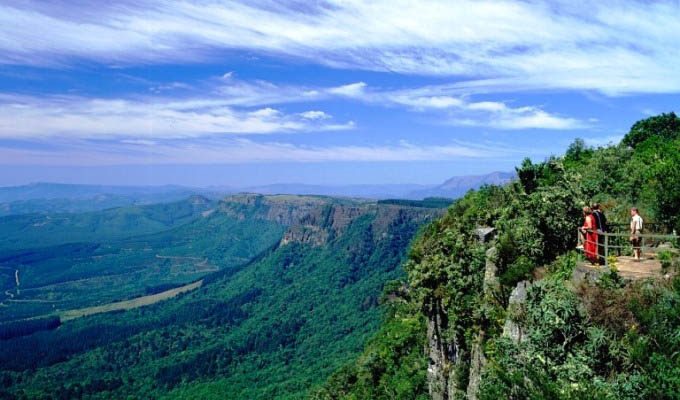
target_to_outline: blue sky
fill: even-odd
[[[115,1],[108,5],[87,1],[4,1],[0,7],[0,186],[38,181],[123,184],[245,185],[289,182],[338,184],[351,183],[438,183],[452,176],[512,170],[525,156],[537,160],[562,152],[574,138],[581,137],[594,146],[617,142],[635,121],[660,112],[677,111],[680,86],[679,3],[658,1],[543,2],[539,1],[289,1]]]

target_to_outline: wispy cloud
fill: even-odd
[[[360,101],[386,106],[402,106],[418,112],[435,112],[438,117],[439,123],[467,126],[479,126],[510,130],[528,129],[530,128],[559,130],[583,128],[587,125],[578,119],[552,114],[537,106],[528,106],[512,107],[504,102],[494,101],[471,101],[471,96],[458,94],[456,90],[452,90],[446,85],[435,86],[398,90],[383,90],[370,88],[364,82],[342,86],[341,92],[342,96],[348,96]],[[333,88],[326,91],[332,93],[338,88]],[[343,88],[353,88],[348,91]]]
[[[144,140],[178,138],[193,138],[209,136],[283,133],[353,129],[354,121],[338,122],[322,111],[309,111],[305,113],[286,113],[271,107],[248,109],[231,107],[231,101],[218,98],[202,98],[170,99],[157,97],[134,99],[105,99],[70,96],[48,96],[44,97],[0,95],[0,138],[131,138]]]
[[[219,98],[226,104],[233,106],[258,106],[288,103],[307,102],[327,98],[329,93],[306,87],[300,86],[277,84],[269,81],[261,80],[245,80],[239,79],[233,76],[233,72],[229,72],[229,79],[214,79],[203,82],[201,86],[198,90],[203,92],[208,91],[214,96]]]
[[[512,108],[501,102],[480,102],[465,104],[460,110],[451,115],[450,123],[455,124],[474,126],[487,126],[500,129],[512,130],[527,129],[533,128],[538,129],[551,129],[555,130],[576,129],[585,127],[584,123],[576,119],[567,117],[562,117],[551,114],[537,107],[531,106]]]
[[[338,121],[324,111],[316,109],[288,114],[279,108],[287,103],[308,103],[336,99],[382,107],[402,107],[413,112],[429,112],[437,124],[486,127],[511,130],[531,128],[546,129],[572,129],[586,126],[582,122],[572,118],[559,116],[532,105],[512,107],[502,102],[472,101],[472,96],[460,94],[445,85],[393,90],[371,87],[362,81],[333,87],[313,87],[276,84],[265,80],[240,80],[232,72],[191,85],[175,82],[165,85],[151,85],[153,95],[132,95],[116,98],[92,98],[69,95],[33,96],[0,93],[0,138],[51,137],[107,138],[124,137],[151,139],[160,138],[190,138],[220,135],[270,134],[274,133],[347,130],[355,128],[355,121]],[[161,92],[175,89],[183,90],[181,97],[171,97]]]
[[[331,94],[346,96],[351,97],[356,97],[360,96],[364,93],[364,89],[367,85],[363,82],[359,82],[336,87],[328,88],[326,91]]]
[[[351,1],[329,0],[300,7],[300,2],[238,1],[215,1],[198,5],[183,1],[157,1],[144,2],[128,1],[105,7],[100,4],[70,6],[66,3],[24,2],[8,1],[0,9],[0,63],[26,65],[66,65],[83,58],[109,64],[127,64],[211,59],[218,49],[243,49],[293,56],[332,66],[413,74],[456,76],[464,78],[460,85],[487,91],[548,88],[597,90],[609,95],[632,93],[675,93],[680,91],[680,76],[675,69],[679,66],[680,6],[676,1],[555,1],[510,2],[506,0],[413,2],[406,0]]]
[[[328,114],[322,111],[312,110],[308,111],[306,111],[299,114],[301,117],[314,120],[325,119],[331,118],[332,117]]]

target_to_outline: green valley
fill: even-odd
[[[65,321],[58,328],[0,341],[3,382],[9,383],[4,395],[20,398],[75,397],[100,398],[121,397],[154,398],[299,398],[355,355],[380,325],[382,312],[377,303],[384,284],[403,275],[402,265],[410,241],[423,224],[443,214],[443,210],[416,203],[406,206],[351,199],[314,196],[290,196],[233,195],[201,208],[199,214],[188,222],[157,233],[142,234],[130,238],[105,240],[86,252],[80,249],[86,245],[65,243],[70,250],[61,256],[83,264],[60,271],[49,268],[66,260],[23,262],[27,282],[43,282],[34,291],[22,286],[15,298],[5,299],[4,313],[14,318],[45,314],[54,303],[62,309],[81,308],[142,295],[152,284],[164,288],[202,277],[202,285],[166,301],[125,311],[113,311]],[[114,265],[120,265],[117,276],[111,274]],[[48,279],[64,283],[46,284]]]

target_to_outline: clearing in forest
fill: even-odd
[[[175,288],[159,293],[129,300],[111,303],[103,305],[65,311],[58,313],[62,322],[90,315],[106,312],[132,309],[156,303],[176,296],[181,293],[187,292],[202,286],[203,280],[202,280],[183,286]]]

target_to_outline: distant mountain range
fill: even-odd
[[[482,175],[456,176],[449,179],[439,186],[413,191],[408,193],[407,198],[420,199],[427,197],[442,197],[457,198],[461,197],[471,189],[476,189],[484,185],[502,185],[507,183],[517,176],[514,172],[494,172]]]
[[[420,200],[426,197],[440,197],[457,198],[461,197],[469,190],[476,189],[485,184],[501,185],[507,183],[516,176],[514,172],[493,172],[488,174],[480,175],[458,176],[453,177],[437,186],[413,184],[340,185],[334,186],[295,184],[278,184],[248,187],[241,191],[264,194],[309,194],[337,196],[361,197],[379,199],[394,198],[416,200]]]
[[[493,172],[488,174],[480,175],[456,176],[451,178],[439,185],[401,184],[374,184],[338,185],[313,185],[294,183],[265,185],[248,187],[236,190],[242,192],[266,194],[306,194],[355,197],[379,199],[395,198],[400,199],[420,200],[426,197],[440,197],[457,198],[462,196],[469,190],[478,188],[485,184],[503,185],[515,177],[515,173],[505,172]]]
[[[185,199],[194,194],[200,194],[216,199],[225,194],[205,189],[185,187],[172,185],[156,186],[116,186],[48,183],[34,183],[28,185],[8,187],[0,187],[0,216],[8,215],[38,213],[81,212],[104,210],[109,208],[171,202]]]
[[[206,191],[205,189],[193,188],[174,185],[150,186],[124,186],[102,185],[76,184],[44,183],[40,182],[20,186],[0,187],[0,202],[8,202],[21,200],[38,199],[89,199],[104,195],[112,196],[131,196],[142,199],[160,195],[175,194],[179,194],[184,197],[197,192],[202,192]]]
[[[248,187],[240,190],[246,192],[264,194],[305,194],[354,197],[380,199],[393,198],[408,198],[409,193],[430,188],[426,185],[410,184],[376,184],[336,185],[313,185],[294,183],[287,184],[276,184]]]
[[[462,196],[468,191],[486,184],[505,184],[515,177],[515,173],[503,172],[494,172],[483,175],[455,176],[439,185],[395,184],[315,185],[296,183],[287,183],[245,187],[241,188],[219,187],[198,188],[173,185],[151,186],[124,186],[42,183],[34,183],[22,186],[0,187],[0,215],[37,213],[72,212],[93,211],[136,204],[138,205],[177,201],[198,193],[214,200],[228,194],[241,193],[314,195],[337,196],[378,199],[399,199],[420,200],[427,197],[438,197],[457,198]]]

